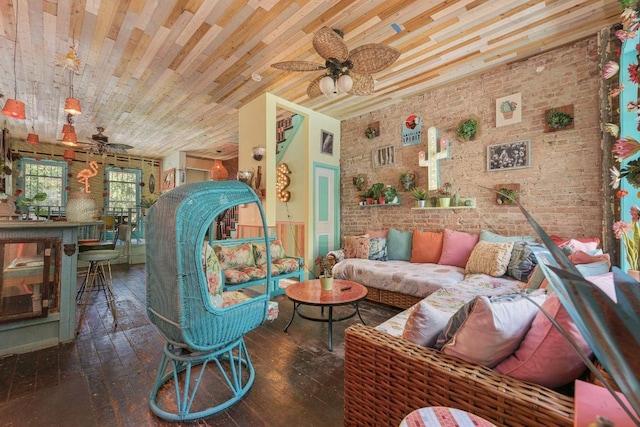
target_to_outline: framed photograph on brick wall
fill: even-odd
[[[521,140],[511,142],[494,144],[487,146],[487,171],[494,171],[518,169],[531,167],[531,140]]]
[[[395,146],[388,146],[372,150],[372,164],[374,168],[391,166],[395,165]]]

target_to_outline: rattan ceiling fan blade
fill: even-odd
[[[339,35],[333,30],[327,27],[322,27],[314,36],[312,42],[317,53],[325,59],[334,58],[341,62],[346,61],[349,56],[349,51],[341,36]]]
[[[372,74],[380,71],[388,67],[397,60],[400,54],[400,51],[394,48],[383,45],[381,44],[373,43],[360,46],[351,51],[350,58],[353,64],[352,71],[361,74]]]
[[[310,99],[312,99],[319,96],[323,94],[320,88],[319,81],[326,75],[320,75],[311,82],[307,88],[307,95],[308,95]]]
[[[315,71],[322,70],[326,68],[324,65],[308,61],[287,61],[271,64],[271,67],[287,71],[297,71],[301,72],[308,71]]]
[[[369,95],[374,92],[374,80],[371,75],[367,75],[351,72],[350,75],[353,81],[353,85],[351,89],[348,93],[352,95],[356,95],[360,96]]]

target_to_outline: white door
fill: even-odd
[[[321,164],[314,164],[314,253],[313,257],[326,254],[330,250],[339,248],[339,201],[340,197],[339,190],[339,169],[332,166]]]

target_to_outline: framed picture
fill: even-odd
[[[374,168],[382,167],[391,166],[395,165],[395,146],[387,146],[381,148],[372,150],[372,164]]]
[[[327,132],[329,131],[322,130],[321,133],[321,142],[322,140],[321,147],[321,153],[331,155],[333,155],[333,141],[334,137],[333,133]]]
[[[172,189],[175,187],[175,176],[176,170],[177,169],[173,168],[172,169],[166,170],[162,172],[162,191],[164,191]]]
[[[495,171],[527,168],[531,166],[531,140],[522,140],[512,142],[495,144],[487,146],[487,171]]]
[[[522,106],[521,93],[514,94],[496,99],[496,127],[519,123],[522,121]]]

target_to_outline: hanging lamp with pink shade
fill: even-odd
[[[2,114],[13,118],[25,120],[26,119],[25,108],[25,103],[16,99],[8,98],[2,110]],[[16,10],[16,17],[15,36],[13,58],[14,80],[14,95],[17,99],[17,84],[16,61],[16,57],[18,38],[18,2],[15,2]]]

